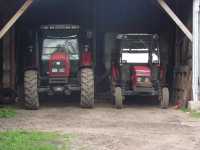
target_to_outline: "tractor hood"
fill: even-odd
[[[50,59],[52,61],[70,61],[67,59],[69,59],[67,54],[63,52],[57,52],[53,54]]]
[[[67,53],[63,52],[55,52],[50,58],[49,63],[48,61],[49,69],[49,76],[52,77],[69,77],[70,75],[71,66],[70,65],[69,55]]]
[[[136,76],[149,77],[151,76],[151,69],[147,66],[132,66],[131,69],[134,73],[135,71],[135,74]]]

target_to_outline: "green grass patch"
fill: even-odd
[[[16,110],[14,108],[8,107],[4,107],[0,108],[0,118],[11,118],[16,116]]]
[[[70,141],[72,136],[70,135],[61,135],[56,133],[42,132],[35,132],[17,131],[9,131],[5,132],[0,132],[0,150],[69,150],[70,146],[69,148]]]
[[[189,110],[187,108],[183,107],[179,109],[182,110],[180,111],[187,113],[185,112],[189,112]]]
[[[180,109],[182,112],[189,113],[191,117],[195,118],[200,119],[200,112],[192,111],[193,112],[190,111],[186,108],[182,108]]]
[[[200,119],[200,112],[192,112],[191,115],[194,119],[195,118]]]

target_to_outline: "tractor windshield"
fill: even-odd
[[[152,61],[152,63],[159,63],[159,59],[158,48],[155,47],[151,42],[140,39],[141,40],[128,40],[126,39],[121,41],[121,62],[124,63],[139,63],[146,64],[150,62],[148,61]],[[152,47],[154,48],[151,48]]]
[[[50,57],[54,52],[62,50],[63,51],[69,54],[70,58],[70,60],[78,60],[79,58],[79,51],[78,40],[74,38],[75,39],[45,39],[44,38],[43,43],[42,60],[49,60]]]

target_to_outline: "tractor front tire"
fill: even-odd
[[[39,109],[39,103],[38,86],[38,72],[34,70],[29,70],[25,72],[24,77],[24,95],[25,107],[26,109],[35,110]]]
[[[115,107],[118,109],[122,109],[123,107],[123,102],[122,89],[120,87],[116,87],[114,93],[114,97]]]
[[[167,109],[169,105],[169,89],[166,87],[165,87],[161,89],[160,101],[160,105],[162,109]]]
[[[80,104],[82,108],[93,108],[94,106],[94,77],[93,72],[91,68],[83,68],[81,71],[81,100]]]

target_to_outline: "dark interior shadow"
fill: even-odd
[[[134,106],[135,105],[143,107],[143,106],[148,107],[148,106],[150,107],[159,106],[159,104],[158,97],[154,96],[128,96],[125,98],[124,105],[128,106],[126,107],[130,106]]]
[[[56,107],[80,107],[80,95],[74,95],[66,96],[62,95],[64,96],[59,95],[51,96],[45,95],[41,95],[40,98],[40,106],[43,107],[53,107],[51,108]]]
[[[53,95],[55,96],[41,95],[40,98],[40,107],[42,108],[46,107],[51,108],[73,107],[80,108],[80,95],[78,94],[74,94],[70,96]],[[149,96],[128,96],[125,98],[124,105],[127,108],[136,106],[139,107],[158,107],[159,105],[159,103],[157,97]],[[114,104],[113,106],[111,100],[106,100],[98,101],[100,100],[96,101],[95,102],[95,107],[104,107],[108,108],[109,107],[114,108]]]

